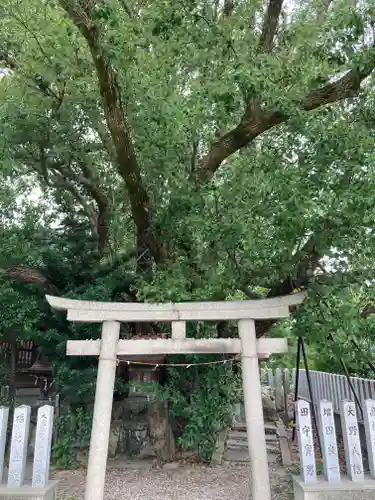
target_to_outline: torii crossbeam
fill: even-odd
[[[249,452],[251,465],[251,487],[253,500],[271,500],[262,404],[260,376],[258,366],[258,357],[268,353],[281,353],[287,351],[287,339],[256,339],[255,328],[255,320],[274,319],[289,317],[289,306],[300,304],[303,300],[305,294],[300,293],[292,295],[268,299],[239,301],[162,304],[130,303],[114,303],[83,301],[46,296],[53,309],[67,311],[67,320],[81,322],[102,323],[102,335],[100,340],[69,340],[67,344],[67,354],[78,356],[99,356],[95,401],[85,493],[85,500],[103,500],[114,386],[117,361],[117,357],[126,355],[181,354],[233,353],[241,355],[243,386]],[[170,321],[172,325],[172,339],[150,340],[119,340],[120,322],[144,322],[146,321]],[[219,339],[194,339],[186,338],[186,321],[201,321],[238,320],[239,338]]]

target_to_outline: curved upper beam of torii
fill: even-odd
[[[255,320],[284,318],[289,316],[289,307],[301,304],[305,297],[305,293],[301,292],[295,294],[273,298],[269,298],[252,300],[234,301],[166,303],[160,304],[124,302],[113,302],[86,301],[63,298],[47,295],[46,299],[53,309],[67,312],[68,321],[99,323],[106,321],[133,322],[156,321],[193,321],[206,320],[210,321],[221,320],[236,320],[248,318]]]

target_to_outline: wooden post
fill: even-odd
[[[271,500],[270,482],[269,477],[264,423],[262,403],[261,384],[258,366],[257,346],[254,320],[248,319],[241,319],[238,324],[239,328],[239,334],[242,344],[242,369],[244,400],[248,441],[248,445],[251,467],[251,480],[252,500]]]
[[[103,322],[97,378],[94,409],[86,483],[85,500],[103,500],[104,494],[105,480],[110,429],[113,399],[113,395],[117,361],[117,351],[120,329],[120,323],[113,321]]]

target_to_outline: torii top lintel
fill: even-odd
[[[302,292],[295,294],[273,298],[253,300],[233,301],[166,303],[161,304],[141,303],[119,303],[73,300],[47,295],[46,299],[53,309],[67,312],[68,321],[99,323],[107,321],[130,322],[157,321],[167,321],[230,320],[249,319],[258,320],[283,318],[289,316],[289,307],[300,304],[306,295]]]

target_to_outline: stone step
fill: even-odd
[[[247,439],[247,433],[246,431],[232,430],[228,434],[234,438],[242,439],[240,438]],[[274,432],[270,432],[273,431],[273,428],[267,428],[266,431],[266,437],[269,438],[275,436],[277,437],[276,429],[275,427]]]
[[[228,447],[227,450],[228,453],[234,453],[238,452],[248,454],[248,448],[240,447]],[[276,447],[267,447],[267,453],[279,456],[280,454],[280,449]]]
[[[229,438],[232,439],[244,440],[247,441],[247,434],[246,432],[234,430],[229,432]]]
[[[230,448],[247,448],[247,441],[240,441],[236,440],[228,439],[227,443],[227,447]]]
[[[232,445],[235,446],[242,446],[247,447],[248,442],[247,439],[243,439],[233,438],[230,434],[227,441],[228,446]],[[266,442],[267,446],[278,446],[279,444],[279,439],[277,437],[270,439],[266,439]]]
[[[247,443],[247,434],[245,433],[240,432],[236,431],[232,432],[230,432],[228,436],[228,440],[243,442]],[[275,434],[266,434],[265,437],[267,442],[272,442],[270,443],[278,442],[279,440],[278,436]]]
[[[229,431],[228,438],[233,439],[247,441],[247,433],[245,432],[234,431],[230,432]],[[279,436],[275,433],[265,433],[265,437],[267,441],[274,441],[279,439]]]
[[[266,435],[266,443],[272,444],[279,443],[279,438],[276,436],[272,436],[274,435],[270,436]]]
[[[266,434],[268,433],[270,434],[275,433],[277,432],[277,428],[276,424],[268,422],[266,422],[265,425],[264,424]]]
[[[236,422],[229,434],[227,444],[227,448],[223,458],[225,462],[229,462],[232,466],[249,464],[248,444],[247,441],[246,422]],[[281,463],[281,455],[280,444],[277,432],[277,427],[275,423],[266,421],[264,426],[265,432],[268,462],[271,464],[276,464]]]
[[[230,449],[242,449],[246,450],[248,449],[248,445],[247,440],[245,441],[241,440],[236,440],[228,439],[227,444],[227,448]],[[266,441],[266,444],[267,450],[272,451],[279,452],[280,448],[279,441],[275,440],[277,441]]]
[[[224,461],[231,463],[233,465],[243,465],[249,462],[249,455],[247,450],[227,450],[224,456]],[[275,464],[280,462],[280,455],[277,453],[267,452],[268,463]]]
[[[266,422],[264,426],[265,432],[267,434],[276,434],[277,432],[277,428],[275,424],[274,423]],[[232,432],[246,432],[246,423],[244,422],[237,422],[233,425],[233,429]]]

